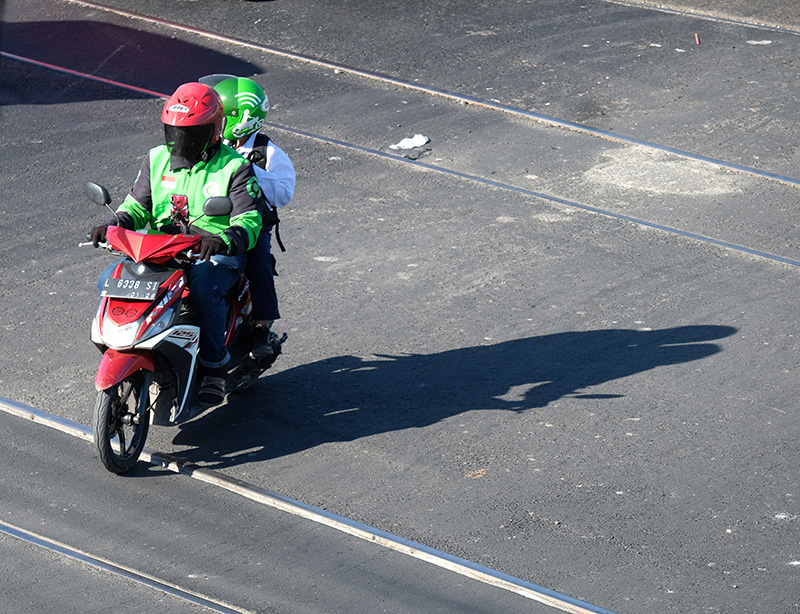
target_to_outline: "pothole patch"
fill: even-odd
[[[583,176],[588,182],[620,188],[652,193],[694,196],[705,195],[720,195],[738,192],[737,178],[728,171],[712,164],[680,158],[671,154],[636,145],[606,151],[603,155],[603,161],[586,171]]]

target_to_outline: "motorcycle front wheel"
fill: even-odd
[[[94,439],[102,464],[111,472],[121,474],[131,469],[137,462],[145,443],[150,421],[149,390],[151,375],[149,371],[139,371],[117,384],[99,392],[97,398],[93,416]]]

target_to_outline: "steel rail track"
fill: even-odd
[[[586,125],[514,107],[497,102],[489,101],[427,85],[412,82],[373,71],[326,60],[309,55],[285,50],[227,35],[148,15],[107,6],[92,0],[63,0],[69,3],[104,11],[128,18],[144,21],[223,42],[294,60],[332,69],[403,88],[485,108],[532,120],[548,125],[567,129],[609,141],[639,146],[690,160],[708,163],[724,169],[756,176],[800,188],[800,180],[779,174],[702,155],[612,132],[606,131]]]
[[[656,11],[668,14],[704,20],[723,24],[750,28],[792,35],[800,37],[800,32],[797,28],[765,23],[756,23],[745,19],[704,13],[683,9],[671,8],[650,0],[602,0],[607,3],[625,7]]]
[[[491,586],[505,590],[571,614],[615,614],[611,611],[484,566],[327,511],[222,473],[204,468],[173,455],[158,452],[145,446],[141,456],[143,461],[228,491],[253,501],[328,527],[396,552],[404,554]],[[144,574],[87,554],[54,541],[0,522],[0,531],[71,557],[161,590],[168,590],[157,584],[163,582]],[[0,396],[0,411],[59,431],[88,442],[93,442],[91,428],[79,423]],[[164,584],[172,589],[170,593],[188,600],[205,598],[209,603],[196,602],[211,608],[229,608],[214,610],[226,614],[247,612],[173,585]]]
[[[107,559],[93,555],[63,543],[26,530],[6,522],[0,522],[0,532],[10,536],[60,555],[127,579],[141,585],[163,592],[172,596],[206,608],[212,611],[222,614],[256,614],[249,610],[245,610],[232,605],[223,603],[201,594],[179,586],[145,573],[113,562]]]
[[[287,133],[387,159],[416,166],[429,171],[441,173],[477,183],[537,198],[548,202],[570,207],[606,217],[679,236],[756,257],[800,268],[800,261],[711,237],[605,209],[600,208],[506,183],[390,154],[382,151],[282,125],[265,121],[265,126]],[[17,61],[34,65],[77,77],[96,81],[165,99],[169,98],[168,94],[153,91],[28,58],[1,51],[0,56]],[[800,181],[791,179],[799,185]]]

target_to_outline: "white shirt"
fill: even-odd
[[[253,163],[254,172],[268,204],[272,207],[282,207],[286,205],[292,200],[296,181],[296,175],[292,164],[287,154],[270,140],[266,149],[266,170]],[[252,152],[255,139],[258,132],[254,132],[244,144],[237,148],[237,152],[246,157]]]

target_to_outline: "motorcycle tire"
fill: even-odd
[[[137,462],[144,446],[150,422],[149,391],[151,375],[148,371],[138,371],[121,382],[98,393],[93,416],[94,441],[101,461],[108,471],[119,474],[129,471]]]

